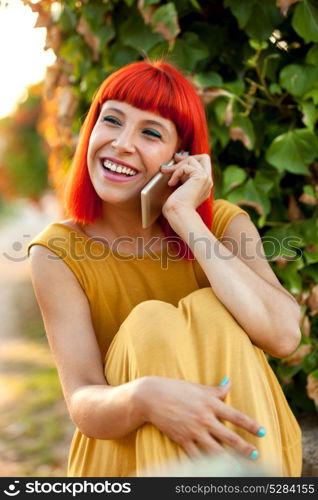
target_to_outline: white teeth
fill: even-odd
[[[103,166],[108,169],[131,176],[136,175],[136,172],[129,168],[130,167],[121,166],[117,165],[112,162],[108,160],[104,160],[103,162]]]

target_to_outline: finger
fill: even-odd
[[[174,158],[176,161],[180,161],[190,156],[189,152],[181,151],[183,152],[177,153],[174,154]]]
[[[231,388],[232,388],[232,384],[231,380],[227,377],[223,379],[222,384],[223,385],[215,386],[203,386],[210,392],[212,392],[213,396],[217,397],[223,401]]]
[[[187,454],[190,458],[194,460],[198,460],[202,458],[202,454],[197,446],[194,441],[189,441],[185,446],[184,444],[184,449]]]
[[[188,164],[183,164],[179,166],[178,166],[177,170],[174,171],[168,183],[170,186],[174,185],[180,180],[185,183],[186,179],[181,179],[185,176],[189,176],[192,174],[200,174],[200,170],[195,167],[194,166],[187,163]]]
[[[258,453],[255,447],[250,443],[246,441],[240,436],[236,433],[217,420],[213,420],[209,431],[212,435],[217,437],[221,442],[227,444],[237,452],[247,458],[255,451]]]
[[[196,157],[180,156],[182,157],[175,157],[178,158],[178,163],[175,163],[171,165],[167,164],[160,165],[163,172],[175,171],[176,170],[182,166],[182,165],[184,161],[184,165],[190,165],[197,168],[198,169],[205,171],[205,170],[202,164],[198,161],[197,161]]]
[[[206,154],[201,154],[203,155],[198,155],[195,157],[210,178],[211,176],[212,184],[213,186],[213,178],[212,174],[213,170],[211,162],[210,156]]]
[[[260,424],[245,414],[239,411],[234,408],[229,406],[221,401],[219,401],[216,411],[217,413],[217,417],[230,422],[246,430],[252,434],[258,435],[259,431],[264,428]]]
[[[216,455],[230,460],[232,458],[230,454],[224,448],[219,441],[218,436],[211,435],[211,433],[209,432],[205,432],[201,439],[197,441],[200,447],[207,453],[212,455]]]

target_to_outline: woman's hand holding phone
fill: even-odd
[[[179,181],[183,184],[178,186],[165,202],[162,208],[163,215],[168,219],[170,209],[182,207],[194,210],[206,200],[210,195],[213,185],[211,159],[209,155],[205,154],[194,155],[190,156],[186,153],[179,154],[174,154],[175,164],[171,166],[161,166],[161,171],[166,173],[171,172],[173,176],[169,179],[168,186],[175,187]]]

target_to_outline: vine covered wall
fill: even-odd
[[[47,47],[55,52],[57,61],[47,70],[40,130],[48,145],[50,174],[57,191],[61,192],[75,147],[79,130],[95,90],[106,77],[122,65],[148,57],[164,56],[182,70],[193,83],[205,104],[211,138],[216,198],[224,198],[243,207],[251,216],[261,235],[266,255],[274,271],[286,289],[297,299],[302,311],[301,327],[302,337],[301,345],[290,357],[281,360],[269,358],[295,413],[313,410],[318,407],[318,236],[317,232],[318,168],[318,3],[314,0],[212,0],[208,1],[188,0],[165,1],[147,0],[80,0],[60,1],[43,0],[35,4],[28,0],[23,1],[39,14],[36,26],[47,28]]]

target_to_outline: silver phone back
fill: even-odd
[[[167,186],[173,172],[166,173],[158,172],[147,184],[141,191],[141,203],[142,225],[144,229],[149,227],[157,218],[162,212],[162,207],[164,203],[173,191],[174,187]]]

